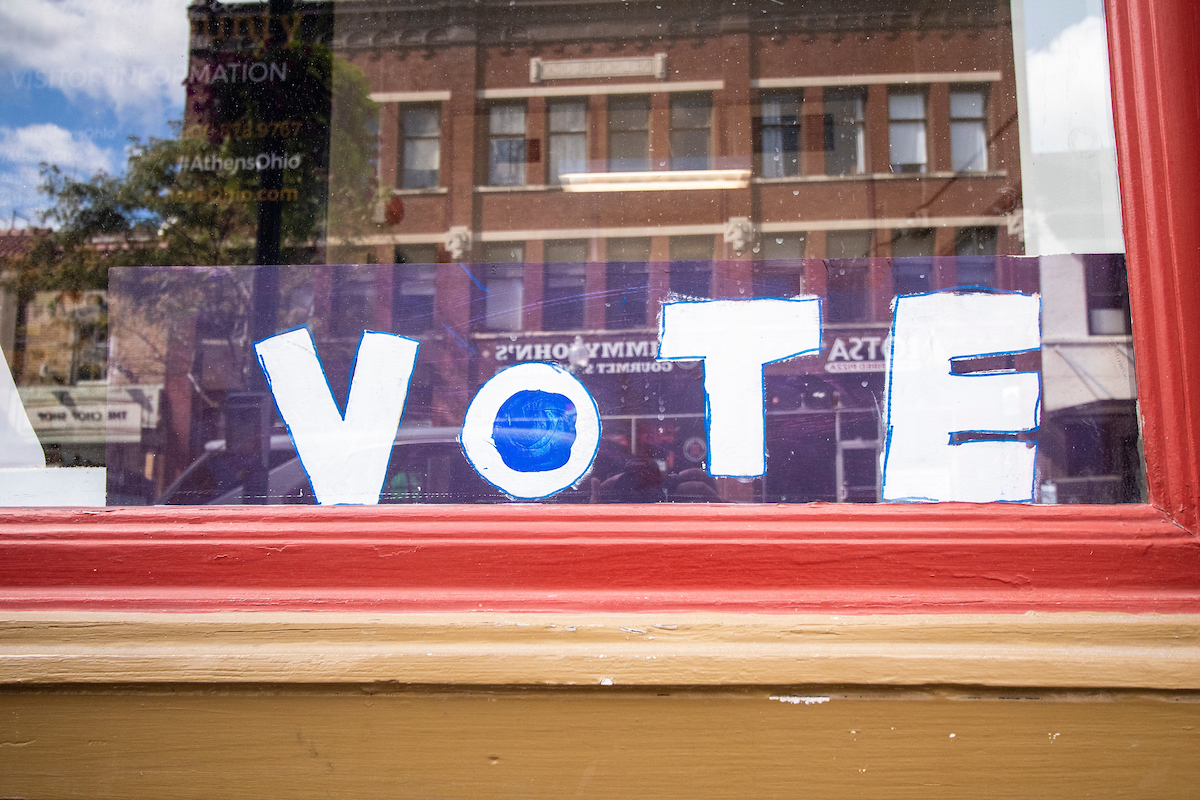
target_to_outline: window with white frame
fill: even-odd
[[[523,329],[524,283],[524,244],[517,242],[493,242],[484,245],[484,263],[478,267],[478,305],[474,315],[479,326],[486,330],[516,331]]]
[[[825,159],[826,173],[832,175],[861,174],[866,172],[866,151],[864,121],[865,94],[863,89],[826,89],[824,93]]]
[[[640,328],[646,324],[651,243],[649,238],[615,238],[606,241],[607,263],[605,267],[606,315],[605,324],[610,329]]]
[[[439,183],[440,159],[440,109],[433,107],[403,108],[400,113],[402,148],[398,149],[401,159],[399,167],[401,188],[412,189],[437,187]]]
[[[560,184],[562,174],[582,173],[587,171],[586,158],[586,145],[587,103],[582,100],[551,102],[548,106],[548,183],[555,185]]]
[[[524,104],[505,104],[490,107],[488,123],[488,184],[494,186],[521,186],[525,184],[526,138],[526,109]]]
[[[758,255],[760,260],[755,264],[753,279],[754,295],[758,297],[790,298],[805,294],[804,258],[806,254],[807,234],[803,232],[767,233],[762,236]]]
[[[672,170],[704,170],[710,168],[710,150],[712,111],[711,97],[705,94],[685,94],[672,97],[670,109],[670,145]]]
[[[543,254],[545,265],[543,277],[542,326],[543,330],[567,330],[578,329],[583,327],[585,287],[589,243],[585,240],[558,240],[545,242]]]
[[[986,95],[982,89],[961,89],[950,92],[950,123],[952,168],[957,172],[982,172],[987,170]]]
[[[644,171],[649,169],[649,137],[650,103],[648,97],[619,97],[610,100],[608,110],[608,143],[610,170],[615,172]]]
[[[926,115],[926,98],[922,91],[892,91],[889,95],[889,155],[891,171],[895,173],[924,173],[927,168]]]
[[[773,178],[800,175],[799,151],[801,97],[795,94],[766,95],[761,103],[759,142],[759,172],[762,177]]]
[[[433,329],[437,271],[437,246],[433,244],[397,246],[394,251],[395,263],[404,267],[397,269],[393,282],[393,324],[399,332],[409,335],[425,333]]]

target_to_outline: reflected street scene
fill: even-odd
[[[946,291],[1035,295],[1041,300],[1039,346],[955,360],[953,375],[1037,374],[1036,424],[1019,430],[974,429],[948,446],[1002,439],[1037,452],[1027,500],[1044,504],[1144,502],[1129,299],[1116,177],[1103,20],[1091,3],[1014,0],[841,0],[579,3],[476,0],[196,3],[180,4],[162,102],[126,148],[84,165],[33,162],[41,194],[14,198],[9,229],[0,233],[0,344],[15,384],[5,407],[24,412],[49,468],[102,468],[108,505],[314,503],[319,500],[256,344],[290,330],[307,330],[339,418],[349,420],[351,385],[365,332],[393,334],[419,343],[379,495],[379,503],[501,503],[515,499],[468,458],[460,440],[472,401],[493,376],[518,365],[550,363],[585,389],[600,420],[599,442],[583,476],[536,503],[873,503],[883,501],[896,299]],[[763,367],[760,404],[746,403],[746,420],[762,418],[765,473],[736,477],[712,470],[712,413],[701,359],[659,357],[665,303],[819,298],[820,328],[814,349]],[[552,414],[534,403],[507,424],[571,437],[587,408],[560,404]],[[36,106],[36,80],[14,99]]]

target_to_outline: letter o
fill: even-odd
[[[266,64],[262,62],[256,62],[249,68],[248,73],[251,81],[256,82],[261,82],[265,80],[268,72]],[[256,70],[262,70],[256,75]]]
[[[266,199],[269,201],[279,201],[279,190],[272,189],[267,191],[267,195]]]
[[[575,484],[589,471],[599,446],[601,426],[598,409],[592,396],[579,380],[556,364],[529,362],[509,367],[497,373],[481,386],[467,409],[459,441],[467,460],[481,477],[511,497],[523,499],[546,498]],[[562,466],[541,471],[520,471],[507,464],[493,436],[498,417],[506,404],[517,393],[540,393],[567,398],[575,409],[574,437],[567,459]]]
[[[291,169],[295,169],[299,167],[301,162],[301,155],[293,155],[288,159],[287,163],[287,167]]]
[[[260,153],[255,160],[254,163],[255,168],[260,171],[268,169],[270,165],[270,156],[266,153]]]
[[[564,343],[555,343],[552,348],[552,355],[555,360],[566,360],[569,354],[569,347]]]

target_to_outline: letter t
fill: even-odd
[[[765,474],[765,421],[763,371],[764,365],[819,351],[821,338],[820,300],[814,299],[760,299],[669,302],[662,307],[658,360],[703,360],[708,446],[708,472],[715,476],[750,478]]]

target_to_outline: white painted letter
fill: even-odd
[[[498,372],[481,387],[468,407],[460,437],[460,444],[469,462],[484,479],[510,496],[525,499],[548,497],[578,482],[589,470],[599,446],[601,427],[599,413],[593,398],[580,381],[554,363],[520,363]]]
[[[943,292],[897,298],[888,356],[887,433],[882,492],[884,501],[1032,502],[1036,448],[1029,443],[1013,440],[967,441],[952,445],[953,434],[989,433],[1012,434],[1036,430],[1040,421],[1040,374],[999,370],[969,374],[952,374],[951,360],[1027,352],[1040,348],[1040,299],[1037,295]]]
[[[419,345],[417,341],[393,334],[365,331],[361,339],[350,384],[345,415],[340,414],[317,355],[312,337],[307,329],[296,329],[256,343],[255,348],[277,406],[291,436],[301,462],[311,482],[318,504],[377,504],[402,414]]]
[[[2,351],[0,351],[0,468],[45,468],[44,452],[30,422]]]
[[[819,351],[821,338],[820,301],[814,298],[668,302],[662,307],[658,360],[704,360],[704,381],[709,460],[708,473],[717,476],[753,478],[765,474],[765,424],[763,367],[767,364]]]

